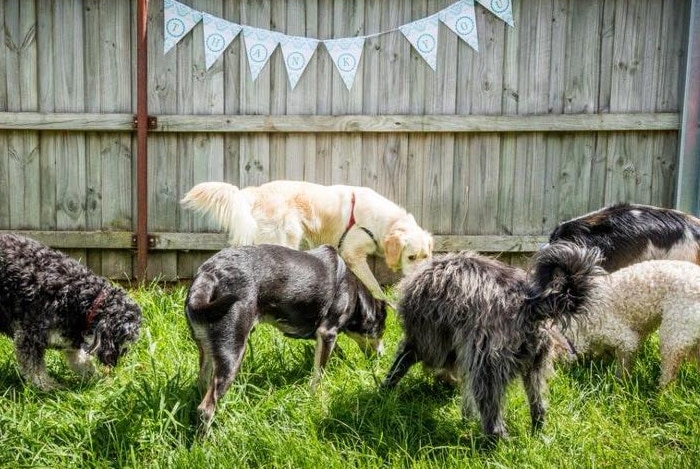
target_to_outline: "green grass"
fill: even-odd
[[[662,392],[656,387],[659,373],[658,344],[654,339],[645,344],[630,379],[620,382],[609,365],[595,361],[557,370],[550,383],[548,420],[541,434],[529,434],[529,415],[522,386],[518,382],[509,388],[506,417],[511,439],[489,449],[484,447],[477,422],[459,418],[459,392],[434,382],[416,366],[393,392],[381,393],[376,386],[388,369],[401,332],[394,313],[390,315],[385,340],[386,356],[368,361],[351,340],[342,336],[317,394],[308,389],[313,361],[313,342],[288,339],[268,325],[259,325],[252,335],[240,373],[218,408],[209,437],[201,441],[196,435],[196,409],[201,397],[196,387],[197,351],[189,336],[183,312],[184,287],[164,290],[156,284],[131,291],[145,312],[140,340],[112,373],[84,383],[71,373],[58,352],[49,352],[48,368],[67,388],[47,394],[21,384],[10,339],[0,338],[0,467],[147,467],[151,468],[236,467],[342,468],[351,467],[487,467],[500,468],[697,467],[700,457],[700,372],[695,364],[684,365],[677,384]]]

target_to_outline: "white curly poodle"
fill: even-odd
[[[687,261],[665,260],[651,260],[632,265],[597,279],[599,287],[589,296],[586,306],[589,315],[573,323],[562,334],[575,355],[590,353],[598,354],[612,351],[622,372],[629,373],[638,346],[651,334],[658,330],[660,346],[661,366],[660,386],[664,386],[673,381],[683,360],[700,345],[700,266]]]

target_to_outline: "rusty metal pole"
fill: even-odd
[[[138,0],[137,13],[137,77],[136,81],[137,93],[137,113],[136,117],[137,137],[137,222],[136,233],[137,267],[136,277],[139,281],[145,282],[146,278],[148,254],[148,225],[147,220],[148,208],[147,173],[148,169],[147,148],[148,121],[147,66],[147,24],[148,0]]]

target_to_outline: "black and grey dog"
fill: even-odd
[[[127,346],[137,338],[141,320],[141,308],[121,289],[66,255],[29,238],[12,234],[2,234],[0,238],[0,332],[13,338],[18,362],[22,376],[41,389],[47,390],[56,386],[56,381],[47,374],[44,359],[46,348],[62,349],[72,369],[85,375],[95,372],[89,356],[94,355],[106,366],[115,366],[119,357],[125,353]]]
[[[465,418],[473,411],[479,419],[484,433],[493,439],[507,435],[503,417],[504,400],[507,385],[518,376],[522,378],[529,403],[533,431],[543,425],[545,414],[543,395],[551,365],[552,340],[547,328],[551,321],[565,322],[584,312],[582,307],[589,292],[594,286],[594,277],[601,273],[598,251],[579,248],[570,244],[556,244],[537,253],[531,272],[507,265],[497,260],[466,251],[437,256],[427,261],[400,282],[398,312],[403,324],[404,336],[393,364],[383,384],[387,388],[394,387],[414,363],[421,363],[442,377],[462,383],[462,414]]]
[[[700,265],[700,220],[688,214],[675,210],[653,206],[623,203],[610,206],[561,223],[551,233],[549,243],[569,241],[582,246],[599,248],[603,255],[602,265],[607,271],[611,272],[641,261],[657,259],[686,260]]]
[[[289,336],[295,338],[315,338],[317,342],[312,383],[314,387],[318,384],[324,367],[334,347],[338,334],[344,332],[354,339],[367,355],[381,352],[386,315],[386,303],[375,298],[347,267],[334,248],[326,245],[306,252],[280,246],[264,244],[223,249],[201,265],[190,287],[186,301],[186,313],[193,337],[198,346],[200,359],[199,384],[207,392],[198,408],[201,421],[206,427],[210,424],[217,403],[230,386],[238,371],[250,332],[258,321],[269,322]]]

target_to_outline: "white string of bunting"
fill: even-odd
[[[210,68],[238,35],[242,33],[252,80],[255,81],[278,45],[281,49],[291,88],[293,90],[321,42],[329,54],[348,90],[352,88],[366,39],[393,32],[400,31],[433,70],[437,71],[438,30],[440,21],[477,52],[478,42],[474,0],[460,0],[432,15],[401,26],[396,29],[368,35],[344,38],[323,40],[288,35],[274,31],[234,23],[194,9],[175,0],[164,0],[164,54],[169,51],[198,24],[202,21],[206,70]],[[476,0],[479,3],[510,26],[514,28],[511,0]]]

